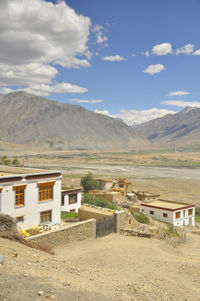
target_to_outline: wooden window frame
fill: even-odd
[[[150,210],[150,215],[154,215],[154,211],[152,210]]]
[[[191,208],[192,209],[188,209],[188,216],[192,216],[193,214],[193,209]]]
[[[25,191],[27,185],[19,185],[17,186],[13,186],[13,190],[15,191],[15,207],[21,207],[25,205],[24,195],[24,191]]]
[[[44,210],[46,211],[41,211],[40,214],[40,224],[47,223],[47,222],[51,222],[52,220],[52,210]],[[42,221],[42,218],[44,218],[44,216],[50,216],[50,219],[47,221]]]
[[[50,201],[48,200],[53,200],[53,187],[56,181],[52,181],[50,182],[46,182],[38,183],[37,185],[39,189],[39,202]]]
[[[69,205],[76,204],[77,204],[78,200],[77,194],[70,194],[69,196],[68,194],[69,201],[68,199],[68,203]],[[69,199],[75,197],[75,200],[72,199],[72,200]]]
[[[166,218],[168,217],[168,214],[167,213],[163,213],[163,217]]]
[[[181,212],[179,211],[175,213],[175,215],[176,219],[180,219],[181,215]]]
[[[24,222],[24,216],[18,216],[17,218],[16,216],[16,221],[17,223],[22,222]]]

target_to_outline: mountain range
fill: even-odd
[[[200,145],[200,108],[187,107],[179,112],[175,114],[168,114],[161,118],[154,119],[134,127],[137,130],[151,142],[151,144],[157,145],[169,148],[179,146]]]
[[[46,149],[65,150],[128,150],[137,147],[143,147],[149,144],[148,140],[138,133],[137,130],[127,125],[121,121],[107,116],[89,111],[80,106],[53,101],[24,92],[15,92],[4,95],[0,95],[0,140],[5,142],[36,146]]]

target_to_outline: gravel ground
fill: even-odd
[[[200,237],[196,235],[189,235],[186,243],[175,248],[165,241],[161,241],[156,239],[152,239],[129,237],[118,234],[112,234],[99,239],[83,241],[55,248],[55,255],[53,256],[11,241],[0,239],[0,254],[4,255],[5,261],[3,265],[0,265],[0,300],[9,301],[39,301],[46,300],[67,301],[108,300],[165,301],[169,300],[174,301],[180,300],[187,301],[200,301]]]

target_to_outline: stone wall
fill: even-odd
[[[87,239],[92,238],[96,238],[96,221],[95,219],[92,219],[85,221],[77,223],[77,224],[66,226],[62,228],[50,231],[50,232],[38,234],[37,236],[27,237],[26,239],[34,242],[40,244],[48,244],[52,246],[53,247],[60,245],[67,244],[71,242],[81,241]]]

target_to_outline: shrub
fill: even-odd
[[[149,224],[149,218],[145,215],[141,213],[136,213],[132,211],[131,212],[132,214],[136,220],[140,223],[145,224]]]
[[[103,199],[105,198],[101,196],[97,196],[90,194],[86,194],[88,193],[84,194],[83,199],[83,203],[87,203],[88,204],[93,205],[104,208],[108,208],[113,210],[117,210],[117,205],[105,199]]]
[[[80,183],[82,187],[83,187],[85,192],[89,191],[87,190],[92,190],[99,189],[99,184],[97,180],[96,180],[91,172],[88,173],[88,174],[82,177],[81,178],[81,183]]]
[[[61,219],[72,218],[77,218],[78,217],[78,213],[74,212],[70,212],[62,211],[61,214]]]

